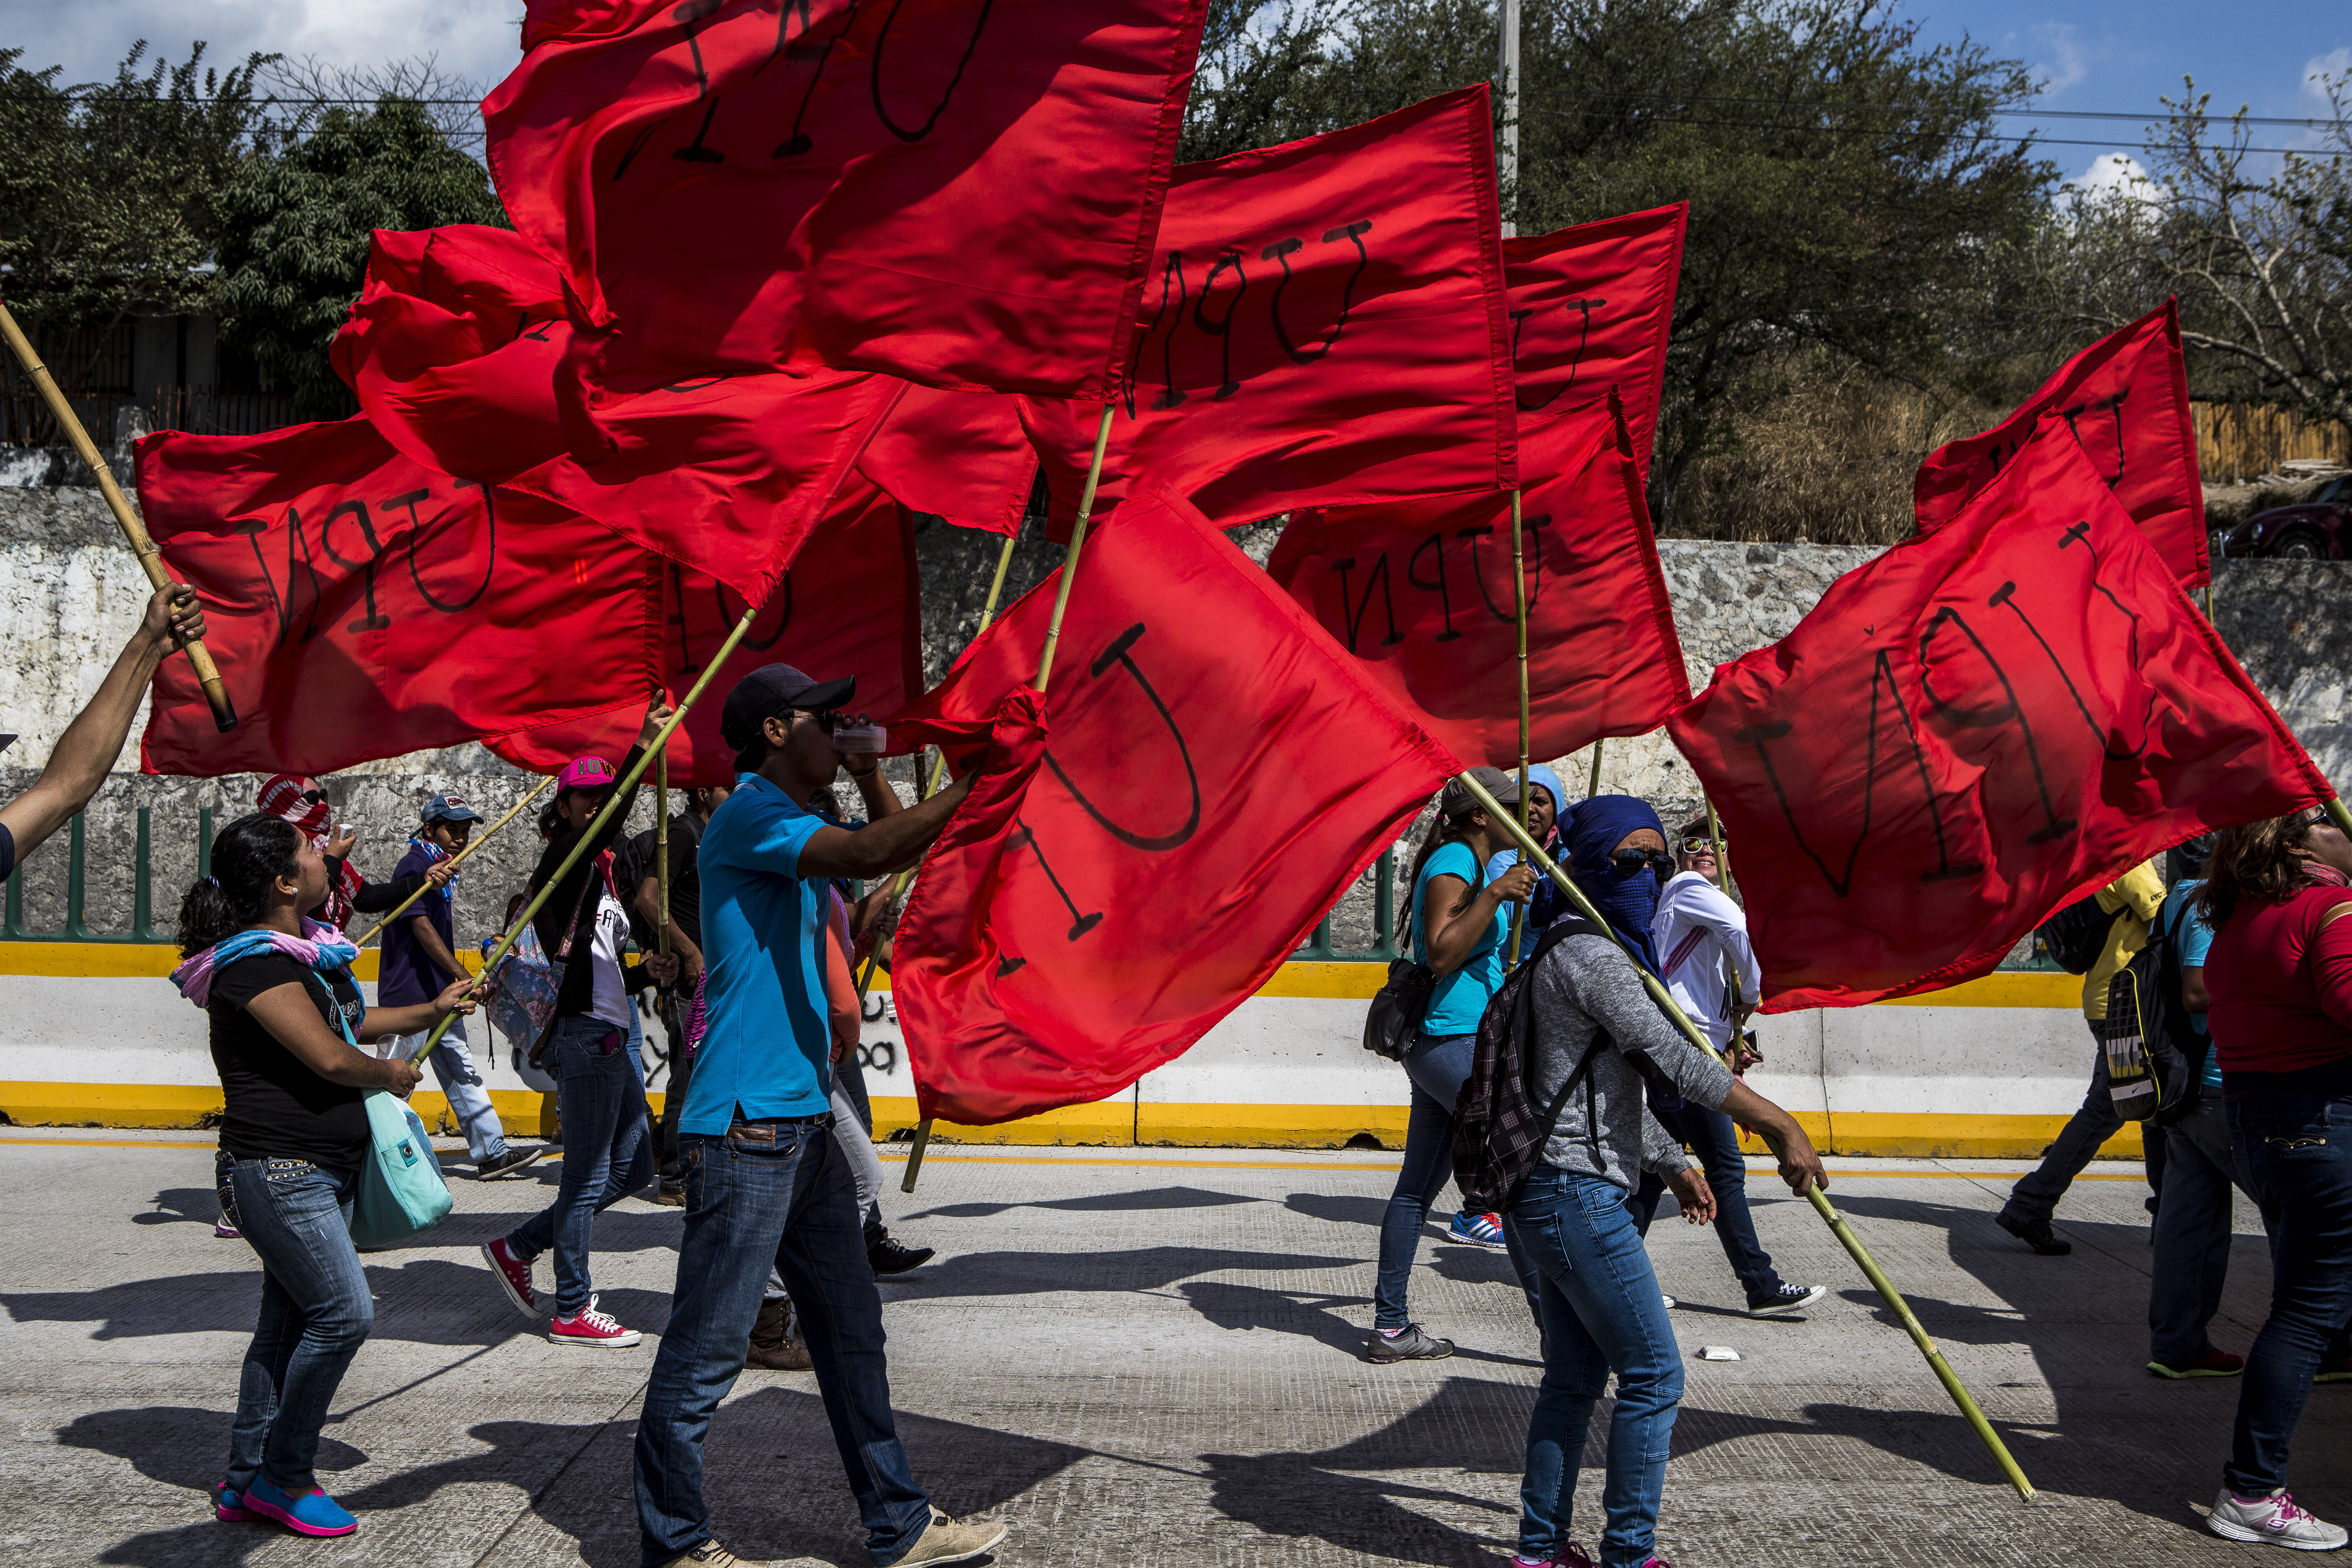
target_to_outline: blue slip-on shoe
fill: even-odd
[[[1494,1250],[1506,1250],[1507,1245],[1496,1215],[1462,1211],[1454,1215],[1446,1237],[1452,1242]]]
[[[244,1494],[244,1506],[252,1512],[273,1521],[299,1533],[314,1537],[336,1537],[354,1532],[358,1521],[323,1490],[314,1489],[296,1498],[260,1478]]]
[[[216,1485],[212,1490],[213,1507],[216,1519],[225,1522],[244,1522],[255,1521],[263,1517],[244,1506],[243,1494],[225,1481]]]

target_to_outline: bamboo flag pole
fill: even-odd
[[[1905,1329],[1973,1430],[2023,1500],[2031,1500],[2035,1496],[2033,1488],[1895,1287],[1816,1184],[1805,1194]],[[1579,909],[1633,957],[1630,950],[1579,887],[1508,816],[1475,778],[1465,773],[1458,778],[1496,820],[1503,821],[1520,841],[1522,848]],[[1654,1002],[1696,1047],[1713,1055],[1717,1054],[1655,976],[1635,958],[1633,963]],[[2341,805],[2332,805],[2332,814],[2342,812]]]
[[[587,846],[595,839],[617,810],[620,804],[656,757],[664,753],[670,737],[750,630],[761,605],[752,605],[746,612],[656,734],[647,755],[644,755],[607,789],[606,799],[563,860],[523,908],[483,963],[485,975],[496,968],[553,892],[583,858]],[[415,1056],[421,1058],[436,1047],[456,1015],[450,1013],[438,1021]]]
[[[82,461],[90,468],[102,496],[138,559],[152,588],[161,590],[173,584],[154,545],[84,426],[5,303],[0,303],[0,330]],[[201,638],[189,638],[182,644],[211,708],[217,731],[225,733],[236,729],[238,719],[220,672]]]
[[[2349,837],[2352,837],[2352,813],[2348,813],[2341,799],[2331,797],[2325,805],[2325,809],[2336,826]]]
[[[453,868],[527,806],[551,783],[554,775],[544,777],[500,818],[473,838],[452,858],[450,863]],[[353,942],[355,947],[362,947],[389,927],[392,922],[429,890],[429,885],[420,888]]]
[[[1600,788],[1603,740],[1598,738],[1594,743],[1591,761],[1587,799],[1598,795]]]
[[[1710,798],[1703,797],[1707,826],[1717,861],[1721,889],[1727,897],[1734,896],[1734,886],[1728,865],[1727,848],[1717,814]]]
[[[667,744],[656,757],[656,837],[657,898],[657,950],[660,956],[667,957],[671,951],[670,883],[668,849],[667,766]]]
[[[1528,608],[1523,558],[1523,493],[1516,488],[1511,494],[1511,515],[1518,710],[1518,767],[1517,777],[1519,821],[1522,835],[1529,837],[1531,804],[1529,764],[1531,714],[1528,651]],[[1514,905],[1507,967],[1515,968],[1519,961],[1525,928],[1526,909]],[[1523,852],[1517,864],[1527,864]]]
[[[1088,474],[1081,491],[1034,685],[1041,694],[1046,688],[1053,667],[1065,613],[1089,524],[1117,405],[1115,401],[1104,404],[1092,452]],[[932,1119],[925,1116],[918,1125],[902,1184],[902,1192],[913,1193],[932,1126]]]

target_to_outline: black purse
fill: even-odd
[[[1428,965],[1401,956],[1391,963],[1388,980],[1372,998],[1363,1025],[1362,1046],[1369,1051],[1392,1061],[1402,1061],[1417,1036],[1429,1008],[1438,976]]]

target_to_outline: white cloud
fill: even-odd
[[[192,43],[205,40],[207,63],[226,67],[255,52],[315,57],[331,65],[360,67],[436,55],[443,71],[477,80],[486,89],[504,77],[519,58],[520,0],[83,0],[72,5],[11,4],[7,44],[25,49],[19,67],[34,69],[57,63],[67,83],[107,79],[134,40],[150,40],[149,59],[184,60]]]
[[[2352,47],[2338,47],[2328,54],[2313,58],[2305,63],[2302,80],[2303,94],[2318,109],[2324,110],[2330,107],[2323,78],[2343,79],[2352,74]]]
[[[2095,156],[2083,174],[2061,185],[2061,201],[2068,207],[2085,203],[2097,203],[2121,197],[2137,201],[2151,210],[2160,205],[2161,197],[2157,186],[2144,183],[2147,172],[2138,159],[2124,152],[2111,152]]]
[[[2033,68],[2041,76],[2041,92],[2045,96],[2055,95],[2086,79],[2089,67],[2079,39],[2079,30],[2070,24],[2042,23],[2032,28],[2035,42],[2049,58]]]

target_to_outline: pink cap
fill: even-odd
[[[557,778],[558,795],[576,789],[597,789],[610,784],[615,777],[613,768],[604,759],[595,756],[583,756],[573,760],[563,768]]]

